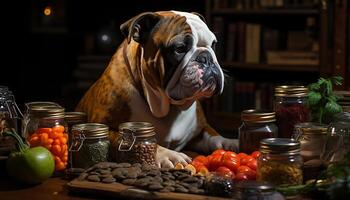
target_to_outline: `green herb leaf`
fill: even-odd
[[[308,93],[308,104],[311,106],[317,105],[321,99],[322,98],[320,93],[318,92],[317,92],[312,91]]]
[[[343,77],[339,76],[335,76],[331,78],[332,83],[336,85],[342,85]]]
[[[308,86],[309,90],[307,103],[311,111],[312,121],[322,123],[329,123],[335,113],[342,112],[342,108],[336,103],[341,97],[333,92],[333,85],[341,85],[343,78],[339,76],[335,76],[330,78],[325,79],[325,78],[320,77],[316,83],[312,83]]]
[[[317,83],[313,83],[309,85],[309,90],[312,91],[318,91],[320,89],[320,85]]]
[[[338,113],[342,111],[342,108],[334,101],[329,101],[328,103],[327,101],[325,108],[325,112],[330,113]]]

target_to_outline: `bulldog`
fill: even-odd
[[[216,57],[214,47],[217,40],[214,34],[209,29],[201,16],[195,13],[172,11],[161,11],[159,12],[148,12],[142,13],[125,22],[120,26],[121,32],[125,35],[125,39],[118,48],[101,77],[91,86],[77,105],[76,110],[86,112],[88,117],[88,121],[107,124],[111,130],[117,132],[120,123],[131,121],[145,121],[153,124],[157,134],[158,148],[156,161],[159,167],[172,167],[178,162],[186,164],[192,160],[180,150],[186,149],[197,152],[208,153],[219,148],[230,150],[236,150],[238,146],[237,140],[225,138],[218,134],[207,122],[200,104],[199,99],[222,93],[224,84],[224,76]]]

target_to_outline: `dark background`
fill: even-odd
[[[83,63],[90,62],[91,58],[101,66],[105,66],[123,38],[120,34],[119,27],[121,23],[142,12],[147,11],[169,10],[192,11],[205,15],[205,0],[199,0],[130,0],[126,1],[110,0],[88,1],[80,0],[64,1],[33,0],[29,1],[15,1],[4,3],[1,9],[1,58],[0,85],[6,85],[13,91],[18,105],[22,108],[25,102],[36,101],[54,101],[59,103],[69,111],[73,109],[87,88],[88,83],[79,87],[79,66]],[[95,79],[103,69],[101,67],[92,72],[90,79]],[[101,35],[106,34],[110,40],[106,43],[101,42]],[[51,8],[52,13],[48,16],[44,15],[45,8]]]

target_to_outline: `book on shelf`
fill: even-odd
[[[261,25],[259,24],[252,24],[248,23],[247,25],[246,23],[246,35],[245,40],[246,38],[245,45],[245,62],[248,63],[259,63],[260,61],[260,43],[261,29]]]
[[[221,17],[214,17],[213,20],[212,28],[215,35],[217,39],[216,54],[217,57],[219,61],[223,59],[224,57],[224,50],[225,45],[224,43],[225,39],[225,35],[224,32],[225,28],[224,19]]]
[[[237,60],[240,62],[245,62],[246,44],[246,23],[244,22],[237,22],[237,51],[238,49],[237,56]]]
[[[318,65],[319,63],[318,54],[317,52],[303,51],[293,51],[288,50],[284,51],[268,51],[267,54],[267,64],[280,64],[299,65]]]
[[[229,23],[228,28],[227,35],[226,52],[226,56],[225,60],[228,61],[236,61],[237,49],[237,24],[233,23]]]

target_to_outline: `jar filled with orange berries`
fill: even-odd
[[[55,172],[63,172],[66,168],[68,160],[68,143],[67,124],[65,120],[65,108],[58,106],[36,106],[28,109],[28,121],[24,130],[26,131],[24,134],[31,147],[42,146],[48,149],[52,154],[55,160]]]

